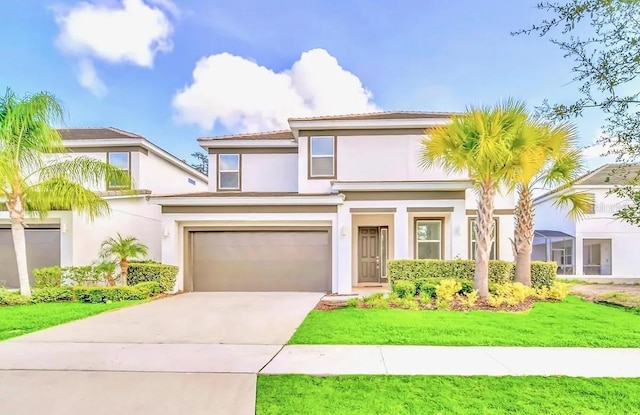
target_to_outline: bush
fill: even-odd
[[[37,288],[32,291],[32,301],[35,303],[64,302],[75,301],[75,295],[72,287],[66,286],[58,286],[54,287]]]
[[[449,279],[443,279],[437,287],[436,290],[436,296],[437,302],[439,307],[448,308],[456,293],[460,291],[462,287],[461,283],[455,279],[451,278]]]
[[[106,277],[102,271],[97,267],[93,265],[88,265],[84,266],[76,266],[64,268],[63,281],[66,280],[71,281],[73,285],[84,286],[93,286],[106,284]]]
[[[175,285],[178,272],[178,266],[146,262],[134,262],[129,264],[127,278],[128,285],[134,285],[142,282],[155,281],[159,283],[162,292],[168,292],[173,291]]]
[[[492,288],[492,293],[490,296],[488,301],[490,306],[497,307],[503,304],[514,306],[523,303],[528,298],[536,295],[536,291],[532,288],[519,283],[508,283],[504,284],[495,284]]]
[[[472,291],[464,293],[465,294],[458,295],[458,300],[460,304],[464,306],[471,307],[475,306],[476,303],[478,299],[478,294],[477,290],[472,290]]]
[[[564,300],[570,291],[569,287],[566,283],[560,282],[556,282],[550,287],[543,287],[536,290],[536,294],[539,299]]]
[[[352,298],[349,298],[346,303],[346,306],[349,308],[358,308],[358,307],[360,303],[360,299],[356,297]]]
[[[62,285],[63,277],[63,268],[57,266],[53,266],[55,267],[50,267],[35,269],[33,271],[34,280],[35,284],[35,288],[39,288],[58,287]]]
[[[10,306],[31,304],[32,302],[31,297],[21,295],[19,292],[9,291],[5,289],[0,289],[0,305],[5,306]]]
[[[90,287],[80,286],[74,287],[75,296],[78,301],[88,303],[100,303],[135,300],[141,300],[149,298],[159,289],[159,285],[156,281],[149,284],[129,286],[105,287]]]
[[[392,290],[401,298],[413,298],[416,294],[416,284],[411,281],[397,281],[392,284]]]
[[[147,298],[156,296],[160,294],[161,290],[160,285],[157,281],[148,281],[146,282],[142,282],[135,285],[134,287],[143,292]]]
[[[401,280],[414,281],[427,278],[453,278],[472,281],[476,263],[472,260],[457,260],[393,260],[388,262],[388,272],[390,281],[394,283]],[[555,262],[532,261],[532,286],[537,289],[544,286],[551,287],[555,281],[557,267]],[[512,282],[515,276],[514,262],[491,260],[489,264],[489,282],[501,284]]]
[[[407,297],[403,298],[400,298],[394,302],[396,306],[397,307],[402,309],[413,310],[417,310],[419,309],[419,305],[415,298],[411,297]]]
[[[435,286],[433,286],[433,294],[428,291],[421,291],[418,295],[419,302],[423,304],[427,305],[431,304],[433,299],[435,296]]]

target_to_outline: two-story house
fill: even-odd
[[[159,260],[161,256],[161,207],[148,201],[151,195],[204,190],[208,188],[207,177],[184,162],[155,145],[140,135],[113,128],[73,128],[59,130],[68,153],[52,155],[53,158],[85,156],[107,162],[126,171],[131,175],[136,190],[126,192],[107,183],[92,189],[109,202],[111,213],[90,223],[84,216],[72,211],[53,211],[43,220],[31,217],[27,222],[28,226],[26,230],[27,256],[29,271],[41,267],[57,265],[67,266],[76,265],[86,265],[97,259],[101,243],[118,232],[125,236],[135,236],[149,247],[149,256]],[[8,213],[5,209],[0,211],[0,281],[10,288],[16,288],[18,284],[17,269]]]
[[[536,231],[532,256],[533,260],[548,260],[557,262],[559,274],[611,278],[640,277],[640,258],[637,254],[637,244],[640,240],[640,228],[614,217],[615,212],[632,202],[609,192],[616,186],[625,184],[637,174],[638,167],[629,166],[623,168],[616,164],[606,164],[592,171],[575,181],[571,186],[555,189],[538,197],[534,201],[536,212]],[[555,197],[564,192],[577,192],[588,192],[593,198],[594,202],[591,209],[584,217],[577,220],[567,220],[567,209],[554,206]]]
[[[451,114],[427,112],[383,112],[366,114],[289,119],[289,130],[199,138],[199,144],[209,152],[209,191],[151,198],[162,206],[163,220],[162,261],[181,266],[176,289],[188,291],[314,291],[350,293],[355,286],[387,282],[387,261],[394,259],[423,258],[443,259],[472,258],[474,251],[473,223],[477,204],[471,181],[465,174],[450,174],[438,169],[423,170],[418,164],[421,141],[430,128],[449,122]],[[513,260],[509,239],[513,233],[513,194],[498,195],[495,205],[496,235],[491,258]]]

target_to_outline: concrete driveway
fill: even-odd
[[[47,413],[51,415],[83,413],[172,414],[185,412],[191,414],[253,414],[255,410],[255,376],[281,349],[308,313],[323,295],[319,293],[190,293],[102,314],[82,320],[51,328],[0,343],[0,413],[13,414]]]

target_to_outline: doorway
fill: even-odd
[[[388,241],[388,227],[358,227],[358,283],[380,283],[387,282]]]

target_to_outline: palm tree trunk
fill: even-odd
[[[532,196],[531,191],[528,186],[524,186],[519,189],[519,196],[516,208],[516,220],[514,238],[515,262],[515,281],[523,284],[527,286],[531,286],[531,260],[532,246],[534,234],[534,213]]]
[[[496,190],[492,183],[482,183],[479,191],[478,206],[478,216],[476,222],[476,245],[475,258],[474,287],[478,292],[479,298],[486,299],[488,296],[488,281],[489,263],[491,243],[491,237],[494,225],[493,220],[493,206]]]
[[[13,243],[16,256],[18,274],[19,278],[20,292],[23,295],[30,296],[31,292],[29,279],[26,249],[26,243],[24,219],[24,209],[22,201],[20,197],[17,197],[7,203],[8,210],[10,214]]]
[[[126,258],[122,258],[120,262],[122,284],[125,286],[127,285],[128,262]]]

